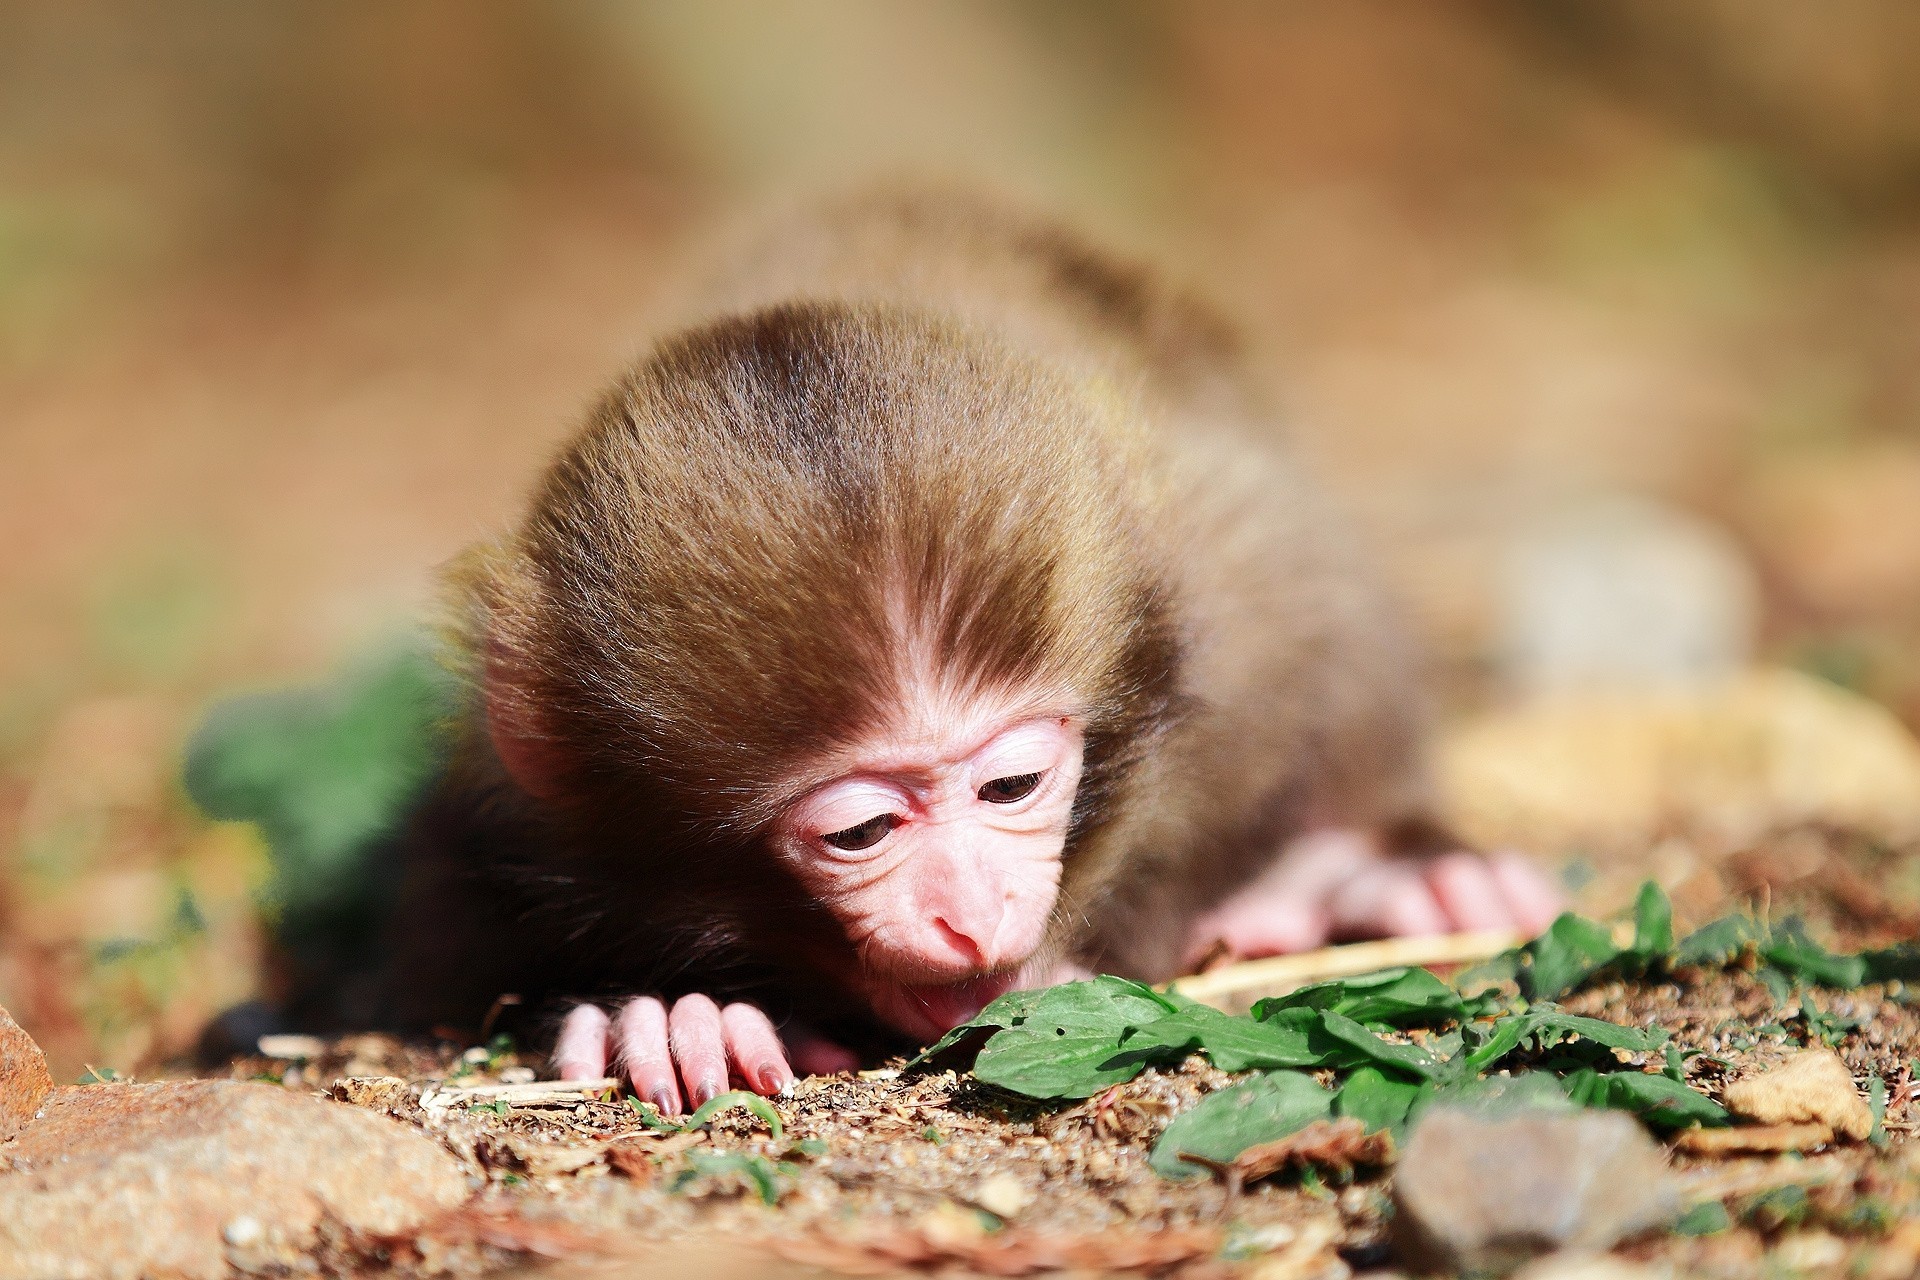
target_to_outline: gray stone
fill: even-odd
[[[1753,655],[1759,593],[1756,574],[1727,533],[1685,512],[1641,498],[1611,495],[1568,502],[1549,519],[1523,532],[1508,550],[1500,598],[1502,664],[1509,683],[1528,694],[1623,688],[1687,689],[1709,686],[1740,671]]]
[[[1401,1260],[1418,1270],[1507,1270],[1532,1256],[1560,1249],[1603,1251],[1620,1240],[1672,1220],[1683,1203],[1662,1151],[1635,1119],[1617,1112],[1521,1107],[1503,1111],[1440,1106],[1428,1112],[1414,1130],[1395,1174],[1394,1243]]]
[[[264,1084],[198,1081],[57,1088],[47,1097],[39,1117],[0,1149],[0,1280],[126,1280],[155,1275],[214,1280],[237,1270],[296,1267],[326,1229],[364,1238],[403,1234],[467,1199],[469,1185],[458,1161],[432,1139],[364,1110]]]

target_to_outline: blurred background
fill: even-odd
[[[447,692],[407,638],[449,556],[511,521],[536,469],[594,392],[645,339],[649,307],[699,234],[773,196],[898,172],[979,180],[1026,195],[1173,265],[1244,321],[1271,360],[1296,442],[1377,542],[1430,640],[1448,711],[1442,780],[1467,829],[1553,856],[1594,906],[1649,869],[1698,905],[1795,879],[1822,884],[1840,921],[1883,932],[1919,927],[1920,752],[1920,38],[1920,10],[1903,1],[1529,0],[1171,4],[1132,0],[740,0],[356,3],[0,2],[0,997],[64,1069],[149,1070],[188,1051],[209,1012],[273,988],[271,936],[311,901],[360,909],[335,882],[432,759],[418,727]]]

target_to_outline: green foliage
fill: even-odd
[[[211,818],[258,823],[272,854],[273,875],[266,892],[283,940],[293,944],[352,946],[371,937],[391,886],[372,856],[396,831],[419,794],[441,765],[446,727],[457,707],[457,683],[423,644],[415,643],[378,651],[323,685],[240,697],[219,704],[207,715],[188,746],[183,780],[190,796]]]
[[[1642,884],[1637,897],[1634,914],[1635,936],[1631,949],[1634,954],[1650,962],[1668,955],[1675,947],[1671,902],[1656,882],[1650,880]]]
[[[1563,1077],[1562,1084],[1569,1098],[1580,1106],[1630,1111],[1652,1128],[1664,1131],[1692,1126],[1715,1127],[1727,1125],[1728,1115],[1720,1106],[1692,1088],[1663,1074],[1632,1071],[1603,1071],[1585,1067]]]
[[[1362,1120],[1368,1132],[1389,1131],[1397,1142],[1402,1140],[1413,1119],[1435,1092],[1429,1084],[1411,1082],[1390,1075],[1375,1067],[1367,1066],[1354,1071],[1341,1088],[1333,1106],[1337,1115]]]
[[[1620,957],[1624,949],[1615,945],[1609,927],[1567,912],[1558,918],[1545,933],[1521,949],[1524,963],[1518,974],[1519,985],[1529,1000],[1553,1000],[1576,988]]]
[[[1774,928],[1749,916],[1733,916],[1676,941],[1670,903],[1650,882],[1635,900],[1632,942],[1618,945],[1608,926],[1568,914],[1538,939],[1476,975],[1511,973],[1525,999],[1485,991],[1469,997],[1421,969],[1399,969],[1315,984],[1259,1004],[1239,1018],[1123,979],[1106,977],[1002,997],[908,1065],[917,1066],[982,1039],[974,1071],[983,1082],[1038,1100],[1077,1100],[1198,1051],[1223,1070],[1263,1073],[1209,1097],[1167,1126],[1149,1161],[1164,1176],[1182,1178],[1330,1115],[1350,1116],[1398,1136],[1436,1098],[1459,1104],[1584,1106],[1627,1111],[1655,1130],[1728,1124],[1727,1112],[1686,1083],[1685,1054],[1658,1027],[1631,1027],[1566,1012],[1551,1001],[1601,973],[1637,973],[1690,965],[1758,962],[1760,974],[1782,984],[1856,985],[1879,972],[1915,962],[1907,949],[1851,957],[1828,952],[1791,919]],[[1844,1032],[1841,1022],[1803,1002],[1809,1036]],[[1307,1072],[1331,1073],[1330,1089]]]
[[[680,1194],[701,1180],[737,1178],[748,1185],[766,1206],[775,1206],[789,1185],[792,1169],[783,1164],[777,1165],[763,1156],[736,1151],[716,1152],[694,1150],[688,1154],[688,1166],[677,1174],[670,1186],[671,1193]]]
[[[1734,914],[1705,925],[1677,944],[1673,960],[1677,966],[1714,966],[1732,964],[1767,934],[1766,924],[1756,918],[1743,914]]]
[[[711,1122],[716,1115],[732,1109],[745,1109],[767,1126],[774,1141],[781,1141],[784,1135],[784,1126],[777,1112],[765,1098],[751,1092],[736,1090],[719,1094],[704,1103],[683,1121],[674,1121],[662,1116],[656,1107],[630,1094],[626,1101],[643,1126],[655,1132],[672,1134],[699,1129]]]
[[[1293,1071],[1272,1071],[1206,1097],[1192,1109],[1175,1118],[1163,1132],[1149,1155],[1149,1164],[1164,1177],[1179,1180],[1201,1175],[1205,1167],[1186,1159],[1189,1155],[1224,1164],[1251,1146],[1283,1137],[1331,1114],[1335,1095],[1308,1075]]]
[[[1285,996],[1259,1001],[1254,1008],[1254,1017],[1265,1021],[1288,1009],[1310,1009],[1331,1012],[1369,1026],[1431,1026],[1461,1018],[1465,1011],[1461,995],[1426,969],[1395,968],[1357,977],[1324,982],[1303,987]]]
[[[705,1125],[722,1112],[734,1109],[745,1109],[767,1126],[774,1141],[778,1142],[783,1138],[784,1128],[778,1113],[766,1099],[751,1092],[736,1090],[719,1094],[695,1110],[680,1127],[686,1130],[697,1129]]]
[[[1674,1224],[1673,1231],[1679,1235],[1693,1237],[1712,1235],[1728,1230],[1732,1225],[1731,1218],[1721,1201],[1706,1201],[1690,1207]]]

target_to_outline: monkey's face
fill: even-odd
[[[860,965],[857,979],[877,1015],[911,1035],[935,1037],[1016,983],[1019,971],[1041,945],[1056,901],[1065,842],[1083,759],[1083,733],[1076,714],[1013,714],[989,705],[922,711],[834,756],[835,772],[788,808],[777,825],[774,845],[808,893],[828,908],[842,926]]]

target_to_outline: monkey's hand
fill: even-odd
[[[1338,940],[1435,934],[1467,930],[1511,929],[1530,936],[1544,929],[1562,909],[1561,894],[1544,873],[1517,855],[1456,852],[1425,858],[1389,855],[1365,832],[1329,829],[1298,839],[1263,873],[1196,921],[1187,938],[1186,958],[1191,965],[1223,948],[1237,959],[1304,951]]]
[[[775,1096],[792,1087],[795,1067],[805,1074],[826,1074],[858,1067],[857,1057],[845,1049],[804,1032],[789,1031],[784,1039],[763,1011],[746,1003],[722,1005],[703,995],[687,995],[668,1005],[653,996],[629,999],[612,1017],[596,1005],[578,1005],[565,1018],[552,1058],[562,1080],[600,1079],[611,1067],[628,1078],[637,1096],[654,1104],[664,1116],[680,1115],[684,1103],[694,1108],[728,1089],[730,1079],[762,1095]]]

